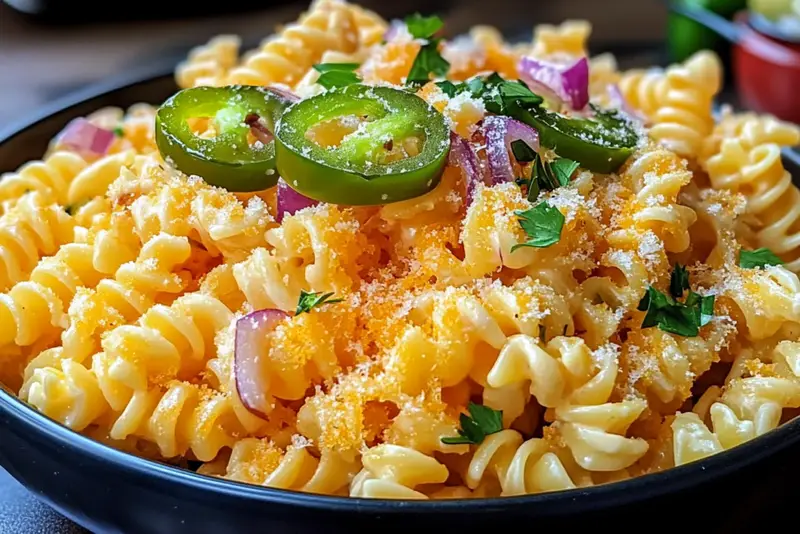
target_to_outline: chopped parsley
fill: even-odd
[[[113,131],[114,135],[118,137],[123,137],[124,135],[124,130],[122,126],[117,126]]]
[[[641,327],[646,328],[657,326],[663,331],[686,337],[696,337],[699,333],[699,328],[709,323],[713,319],[715,299],[714,295],[702,296],[689,288],[689,278],[685,268],[677,264],[671,276],[670,285],[670,292],[674,297],[661,292],[654,287],[650,286],[638,305],[638,310],[647,312]],[[683,297],[684,290],[690,290],[683,303],[676,300]]]
[[[419,13],[415,13],[407,17],[404,21],[411,36],[420,39],[429,39],[443,28],[444,24],[440,17],[434,15],[427,17],[423,16]]]
[[[406,85],[423,85],[429,81],[431,73],[435,76],[445,76],[449,70],[450,66],[449,62],[441,56],[438,48],[441,39],[433,36],[443,28],[443,21],[437,16],[423,17],[419,13],[415,13],[404,20],[410,34],[416,39],[422,39],[427,41],[420,49],[412,65],[407,78]]]
[[[502,421],[502,410],[495,410],[489,407],[470,402],[468,406],[469,415],[463,414],[460,415],[460,421],[461,427],[458,431],[459,436],[455,437],[447,437],[441,438],[442,443],[455,445],[458,444],[479,444],[483,442],[486,436],[499,432],[503,430]]]
[[[517,161],[521,163],[527,163],[533,161],[537,157],[537,153],[524,141],[520,139],[511,142],[511,146],[512,152]]]
[[[676,262],[670,278],[670,293],[673,298],[678,299],[682,298],[684,291],[690,289],[689,278],[689,274],[685,267]]]
[[[319,293],[307,292],[302,289],[300,295],[295,313],[295,316],[305,312],[309,312],[314,308],[326,304],[338,303],[344,300],[340,298],[336,299],[330,299],[334,294],[333,292],[325,293],[317,292]]]
[[[761,268],[768,266],[782,265],[784,262],[770,250],[766,248],[760,248],[752,251],[740,250],[738,263],[740,267],[748,269]]]
[[[497,73],[493,73],[483,78],[475,77],[457,84],[449,81],[436,82],[440,89],[451,98],[462,92],[468,92],[471,96],[482,100],[487,111],[495,114],[508,116],[519,119],[522,112],[538,107],[543,103],[543,99],[538,95],[532,92],[524,82],[517,80],[508,81],[504,79]]]
[[[519,224],[526,234],[528,238],[526,242],[514,245],[511,249],[512,252],[519,248],[524,247],[545,248],[557,243],[560,239],[565,219],[564,215],[555,207],[546,202],[542,202],[532,208],[525,211],[516,211],[515,213],[519,218]]]
[[[327,89],[347,86],[361,82],[360,77],[354,72],[360,65],[356,63],[325,63],[323,64],[315,64],[314,69],[321,74],[318,79],[317,83]]]
[[[560,186],[564,186],[568,185],[572,175],[579,166],[579,163],[567,158],[563,158],[557,159],[551,162],[545,162],[537,153],[533,161],[531,179],[528,183],[528,193],[527,197],[529,201],[536,201],[541,191],[551,191]]]
[[[553,161],[549,164],[552,174],[556,179],[560,186],[566,186],[569,182],[572,176],[579,166],[580,164],[576,161],[566,158],[560,158]]]

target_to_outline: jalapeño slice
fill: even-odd
[[[201,176],[207,183],[237,192],[261,191],[277,184],[278,176],[275,170],[275,147],[273,141],[262,135],[262,141],[252,136],[252,127],[257,127],[265,135],[274,130],[274,123],[282,112],[291,104],[289,100],[265,88],[254,86],[229,86],[225,87],[199,87],[182,90],[171,97],[158,110],[156,116],[156,142],[162,156],[184,174]],[[207,118],[213,123],[216,135],[210,138],[199,137],[192,131],[189,120]]]
[[[591,104],[594,117],[570,117],[549,111],[540,107],[528,110],[518,111],[518,118],[538,130],[541,144],[553,150],[560,156],[578,161],[582,167],[594,172],[607,174],[616,171],[630,157],[639,141],[639,136],[628,121],[615,110],[603,110]]]
[[[355,84],[331,90],[298,103],[286,111],[279,121],[275,135],[277,169],[287,184],[304,195],[319,201],[349,205],[378,205],[407,199],[422,195],[436,186],[446,163],[449,150],[449,128],[443,116],[418,96],[403,90]],[[322,144],[314,137],[315,128],[337,122],[347,125],[346,134],[332,143]],[[407,145],[408,140],[414,141],[412,150],[398,153],[397,147]]]

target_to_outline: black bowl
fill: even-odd
[[[34,494],[71,519],[93,531],[151,534],[357,532],[367,528],[378,531],[469,532],[494,528],[535,532],[556,527],[567,532],[581,528],[683,530],[713,532],[749,532],[781,517],[790,522],[798,491],[795,483],[800,473],[800,421],[795,420],[745,445],[700,462],[624,482],[573,491],[500,499],[408,502],[336,498],[252,486],[207,477],[119,452],[72,432],[0,389],[0,464]],[[0,135],[0,171],[12,170],[28,160],[40,158],[49,140],[71,119],[106,105],[125,107],[140,101],[159,103],[175,91],[171,63],[148,76],[118,83],[56,103],[33,119]],[[795,176],[800,176],[800,166],[790,158],[785,162]]]

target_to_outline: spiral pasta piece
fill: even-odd
[[[247,53],[239,66],[232,68],[226,80],[226,84],[266,85],[278,83],[293,86],[322,56],[325,51],[353,52],[358,48],[359,42],[358,30],[352,12],[347,4],[333,0],[319,0],[312,5],[308,13],[304,14],[296,23],[289,24],[276,36],[266,40],[259,49]]]
[[[504,430],[487,437],[475,452],[467,468],[465,479],[467,486],[471,489],[477,489],[481,486],[493,482],[499,485],[502,496],[510,496],[572,489],[592,482],[578,469],[568,469],[553,449],[547,439],[534,438],[524,441],[520,433],[514,430]]]
[[[191,248],[187,238],[160,234],[145,244],[134,261],[123,263],[117,270],[114,277],[101,280],[94,289],[79,291],[68,309],[69,325],[61,337],[62,345],[45,351],[32,361],[25,375],[30,375],[32,367],[56,366],[61,359],[71,359],[82,362],[100,349],[99,338],[105,332],[117,326],[135,321],[155,304],[157,297],[161,295],[176,295],[184,290],[187,284],[186,273],[172,272],[189,259]]]
[[[42,259],[32,272],[29,280],[16,284],[6,293],[0,295],[0,345],[11,343],[22,346],[31,345],[54,329],[59,331],[66,326],[65,308],[80,286],[94,287],[100,280],[102,275],[95,270],[92,263],[93,247],[89,245],[73,243],[63,245],[55,255]]]
[[[72,242],[74,237],[74,220],[56,203],[48,203],[47,198],[37,191],[25,195],[10,209],[0,216],[0,290],[4,290],[14,284],[25,280],[42,256],[55,254],[60,245]]]
[[[559,209],[565,218],[560,240],[555,244],[546,248],[521,247],[511,252],[513,246],[524,242],[528,239],[521,227],[515,212],[529,210],[530,204],[523,196],[519,187],[512,183],[490,187],[478,187],[472,204],[467,211],[461,236],[464,250],[463,264],[467,274],[473,277],[485,276],[503,268],[522,269],[548,266],[556,269],[564,257],[588,257],[588,234],[600,229],[596,227],[599,217],[594,199],[585,197],[576,187],[564,187],[551,192],[542,200]]]
[[[704,140],[703,149],[699,157],[699,162],[705,167],[709,158],[719,153],[722,143],[728,139],[738,139],[745,150],[750,150],[759,145],[773,143],[783,147],[796,146],[800,141],[800,129],[797,125],[779,120],[770,115],[760,115],[752,113],[734,113],[728,107],[723,107],[720,120],[713,129],[712,134]]]
[[[539,25],[534,29],[532,55],[545,58],[550,57],[580,57],[586,55],[586,47],[591,31],[591,26],[589,22],[584,20],[567,20],[557,26],[546,24]]]
[[[237,64],[241,41],[239,37],[234,35],[220,35],[213,38],[206,44],[193,48],[189,53],[188,58],[176,67],[175,78],[179,88],[187,88],[199,86],[217,86],[224,85],[225,77],[230,69]]]
[[[668,252],[678,253],[686,250],[690,246],[689,228],[696,220],[696,214],[692,208],[678,204],[677,199],[680,189],[690,183],[692,176],[686,167],[686,163],[672,152],[657,148],[653,148],[634,155],[622,169],[620,183],[628,188],[632,195],[621,209],[608,240],[611,245],[623,248],[648,248],[643,243],[651,233],[663,243],[663,248]],[[657,244],[649,248],[661,248]]]
[[[114,421],[109,430],[110,438],[121,440],[133,435],[156,444],[164,457],[175,457],[191,449],[200,460],[212,460],[223,446],[233,446],[234,435],[240,428],[234,419],[232,428],[224,425],[221,418],[230,413],[229,397],[180,380],[195,376],[215,354],[213,336],[231,322],[233,315],[222,303],[206,295],[192,293],[179,298],[171,306],[155,305],[142,316],[136,325],[124,325],[111,330],[102,340],[103,351],[94,355],[91,370],[74,360],[62,360],[59,367],[44,367],[35,369],[20,391],[20,395],[44,413],[77,430],[82,430],[102,417],[112,416]],[[94,396],[95,401],[88,405],[74,400],[84,396]],[[71,399],[76,401],[63,400],[70,405],[51,404],[51,399]],[[96,398],[98,390],[103,399]]]
[[[296,307],[301,290],[331,292],[338,294],[349,293],[358,277],[361,267],[359,262],[371,247],[361,229],[361,222],[353,212],[331,205],[310,209],[285,218],[280,227],[267,231],[267,241],[275,248],[271,251],[264,248],[257,248],[249,258],[234,267],[234,275],[249,304],[255,309],[274,308],[289,310]],[[329,243],[337,243],[337,248],[334,252]]]
[[[449,475],[447,468],[435,459],[412,449],[388,444],[383,444],[365,451],[361,458],[364,469],[353,478],[350,487],[350,497],[393,499],[407,499],[424,500],[428,497],[415,489],[419,485],[444,483]]]
[[[266,440],[254,438],[246,438],[234,444],[224,477],[230,479],[270,487],[325,494],[336,494],[345,488],[358,470],[358,462],[340,455],[325,451],[318,457],[312,455],[307,444],[290,445],[285,452]]]
[[[222,256],[233,261],[243,260],[252,249],[265,244],[264,233],[273,220],[263,200],[255,195],[245,203],[239,201],[232,193],[209,185],[202,181],[171,173],[157,166],[144,167],[137,175],[124,169],[114,192],[120,199],[135,196],[129,205],[135,231],[144,243],[161,232],[176,236],[187,236],[200,243],[214,256]],[[126,192],[129,187],[144,188],[134,193]]]
[[[757,217],[756,236],[757,246],[768,248],[787,260],[786,267],[793,272],[800,272],[800,232],[797,228],[800,217],[800,190],[793,184],[791,174],[783,168],[780,145],[773,143],[760,144],[749,150],[745,149],[745,141],[736,138],[723,140],[719,153],[707,159],[706,168],[713,187],[743,194],[747,202],[747,212]]]
[[[427,295],[415,306],[424,315],[430,317],[430,326],[408,326],[387,355],[386,372],[406,395],[416,395],[423,391],[428,380],[439,380],[444,387],[454,386],[469,376],[480,383],[501,388],[505,383],[493,383],[485,374],[497,356],[514,338],[506,335],[521,333],[520,337],[543,336],[548,339],[573,328],[571,314],[566,301],[538,280],[523,278],[510,287],[493,284],[472,295],[468,291],[449,288],[441,292]]]
[[[72,182],[89,164],[79,155],[65,151],[57,151],[41,161],[28,162],[13,173],[4,173],[0,179],[0,205],[3,212],[7,211],[19,199],[28,192],[38,191],[44,198],[63,206],[67,205],[69,188]]]
[[[682,156],[693,158],[697,157],[701,150],[703,141],[713,130],[712,103],[713,97],[720,90],[721,76],[721,67],[719,59],[713,52],[701,51],[688,58],[683,64],[672,65],[663,73],[644,73],[637,71],[624,75],[620,83],[621,90],[631,104],[640,111],[646,114],[652,123],[649,133],[650,137],[667,148]]]

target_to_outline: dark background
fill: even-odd
[[[271,33],[277,24],[293,20],[308,4],[258,2],[260,9],[249,9],[250,2],[237,2],[237,12],[201,16],[190,8],[178,7],[165,14],[140,2],[106,4],[104,12],[94,4],[57,0],[58,11],[52,12],[48,21],[21,15],[0,1],[0,129],[25,118],[38,107],[69,92],[151,64],[175,63],[184,57],[189,48],[219,33],[238,33],[246,41],[254,42]],[[459,34],[475,24],[492,24],[516,39],[529,39],[533,25],[544,22],[559,22],[569,17],[589,19],[594,26],[591,44],[594,53],[610,50],[619,54],[623,66],[644,65],[663,60],[661,45],[666,29],[666,10],[658,0],[561,0],[543,1],[494,0],[381,2],[366,0],[360,4],[374,9],[387,18],[400,17],[409,11],[436,12],[444,17],[449,35]],[[71,534],[84,531],[50,510],[0,469],[0,534]],[[190,3],[161,0],[162,5]]]
[[[0,129],[10,121],[22,118],[38,106],[64,93],[155,61],[179,60],[192,45],[201,43],[217,33],[236,33],[252,43],[271,33],[276,24],[292,20],[307,6],[307,2],[274,3],[261,0],[259,9],[209,16],[191,16],[158,20],[131,20],[158,13],[158,9],[145,9],[137,2],[111,2],[105,4],[105,12],[97,9],[100,2],[51,0],[47,3],[70,6],[68,16],[61,13],[54,14],[55,22],[37,23],[16,13],[0,0]],[[589,19],[594,25],[592,47],[599,51],[606,49],[642,50],[659,43],[665,34],[666,11],[662,2],[655,0],[493,0],[407,0],[400,2],[364,0],[362,4],[377,11],[387,18],[402,16],[410,11],[437,12],[446,19],[448,34],[457,34],[478,23],[496,25],[507,34],[529,39],[533,25],[542,22],[557,22],[570,17]],[[88,23],[90,17],[116,17],[121,17],[124,22]],[[190,3],[161,0],[162,5]],[[249,4],[233,1],[239,11]],[[184,8],[186,15],[194,14],[191,8]],[[205,3],[195,0],[194,5]]]

